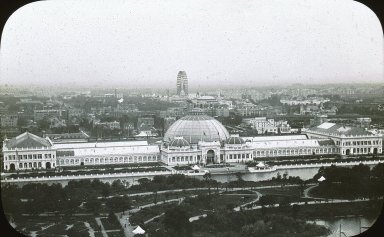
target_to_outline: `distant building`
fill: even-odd
[[[51,117],[48,119],[50,124],[49,127],[52,128],[59,128],[66,127],[66,121],[62,119],[60,119],[56,117]]]
[[[291,133],[291,128],[287,121],[276,121],[273,119],[268,119],[267,121],[266,117],[255,117],[257,118],[249,119],[245,119],[245,122],[249,124],[256,130],[257,130],[258,134],[273,133],[271,134],[286,133]]]
[[[3,115],[8,113],[8,106],[6,106],[4,102],[0,102],[0,115]]]
[[[186,95],[188,95],[188,79],[185,71],[179,71],[178,75],[177,76],[177,95],[181,96]]]
[[[326,115],[317,115],[312,119],[310,119],[310,126],[312,127],[317,126],[326,122],[328,122],[328,116]]]
[[[110,130],[120,129],[120,122],[116,121],[108,122],[102,122],[96,121],[95,123],[94,121],[93,127],[102,127],[112,129]]]
[[[216,108],[215,113],[216,111],[216,116],[223,117],[229,117],[229,109],[227,108]]]
[[[192,99],[191,101],[194,107],[205,109],[206,108],[211,108],[219,104],[217,100],[214,96],[210,96],[206,95],[204,96],[197,96],[197,97]]]
[[[75,133],[69,133],[51,134],[45,134],[45,137],[49,137],[50,139],[51,140],[55,142],[87,142],[89,138],[89,135],[82,131]]]
[[[51,109],[47,110],[35,110],[34,113],[34,121],[36,122],[44,119],[45,118],[49,118],[53,117],[62,118],[60,117],[64,116],[65,110],[62,110]]]
[[[15,115],[1,115],[0,118],[1,122],[1,126],[2,128],[6,127],[8,128],[13,127],[17,127],[18,120],[18,116],[17,114]]]
[[[356,124],[361,127],[364,128],[368,128],[370,125],[372,121],[372,119],[368,117],[363,117],[365,118],[357,118],[356,120]]]
[[[152,117],[139,117],[138,120],[137,125],[137,129],[140,131],[146,131],[151,130],[154,126],[154,118]]]
[[[169,117],[181,117],[185,115],[186,113],[186,108],[182,107],[171,107],[166,110],[167,111],[162,111],[161,110],[160,115],[162,118]]]

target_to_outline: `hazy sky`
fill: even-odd
[[[3,31],[0,52],[0,85],[9,84],[88,85],[99,85],[129,87],[140,87],[175,88],[178,70],[186,70],[191,87],[234,85],[244,85],[249,86],[300,83],[383,82],[383,36],[380,22],[372,11],[362,4],[349,0],[204,0],[185,1],[171,0],[74,1],[70,0],[62,1],[51,0],[32,3],[21,8],[10,17]]]

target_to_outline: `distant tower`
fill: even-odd
[[[188,79],[185,71],[179,71],[178,75],[177,76],[177,95],[188,95]]]

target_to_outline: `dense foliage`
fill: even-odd
[[[144,178],[138,180],[139,184],[137,185],[133,185],[128,189],[138,191],[154,191],[158,190],[179,189],[193,188],[208,187],[215,187],[219,184],[217,181],[209,179],[210,180],[201,180],[190,177],[180,174],[177,174],[169,176],[154,176],[153,180],[151,180]]]
[[[37,214],[47,212],[57,212],[71,214],[84,202],[84,208],[93,212],[97,212],[102,204],[98,197],[105,197],[118,192],[126,188],[120,180],[114,181],[111,186],[109,183],[104,183],[98,180],[81,180],[79,181],[69,181],[67,186],[64,187],[60,184],[52,184],[52,185],[37,183],[30,183],[23,186],[21,188],[15,185],[6,184],[1,189],[3,209],[5,213],[19,214],[22,213]],[[126,210],[130,206],[129,199],[117,197],[107,200],[106,206],[116,211]]]
[[[325,181],[321,182],[318,187],[314,188],[311,192],[313,195],[332,198],[359,198],[363,197],[372,198],[378,197],[384,195],[384,164],[380,163],[371,169],[369,166],[361,164],[351,168],[334,166],[334,165],[326,168],[322,167],[314,177],[315,181],[322,176],[325,176]]]
[[[160,230],[154,233],[151,233],[151,236],[161,237],[166,236],[192,236],[233,237],[272,236],[276,237],[289,236],[324,236],[330,232],[325,227],[306,223],[306,221],[283,215],[263,215],[258,212],[234,212],[222,211],[209,214],[207,217],[191,223],[186,223],[184,213],[186,211],[181,208],[174,209],[166,212],[166,217],[163,221],[164,225],[169,228],[165,230]],[[188,231],[193,230],[193,234]],[[175,233],[180,235],[174,235]]]

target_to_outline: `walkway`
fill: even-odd
[[[129,213],[127,212],[123,212],[121,213],[115,213],[115,214],[119,220],[120,223],[124,231],[125,237],[132,237],[134,236],[133,232],[134,228],[131,225],[129,221]]]
[[[233,188],[228,188],[222,187],[216,188],[218,187],[204,188],[197,188],[177,189],[165,190],[157,191],[157,194],[161,194],[173,192],[194,191],[204,190],[208,190],[215,191],[215,190],[226,191],[247,190],[251,190],[266,189],[271,188],[282,187],[282,184],[277,184],[279,185],[258,186],[245,187]],[[156,191],[153,191],[149,192],[134,193],[128,194],[121,194],[111,195],[107,197],[98,197],[98,199],[108,198],[117,197],[125,197],[123,196],[131,197],[138,196],[153,195]],[[298,184],[288,184],[283,186],[284,187],[294,187],[301,186]],[[311,183],[313,184],[307,184],[307,186],[314,185],[316,184]]]
[[[123,212],[117,213],[115,213],[124,231],[125,235],[125,237],[133,237],[134,235],[132,231],[134,230],[134,227],[130,224],[129,219],[129,214],[138,212],[139,211],[144,208],[150,207],[163,204],[165,203],[174,202],[178,202],[177,206],[178,205],[179,205],[184,201],[186,197],[183,197],[175,199],[171,199],[155,203],[152,203],[140,206]],[[146,224],[160,217],[166,213],[162,213],[158,215],[149,219],[144,222]],[[192,195],[187,196],[189,197],[195,197],[198,195],[194,194]],[[220,191],[219,192],[219,193],[224,191],[224,189]],[[154,192],[147,192],[151,194]],[[170,190],[166,190],[163,192],[165,192]]]
[[[100,217],[96,217],[95,219],[97,224],[98,224],[99,227],[101,227],[101,232],[103,236],[104,237],[108,237],[108,236],[100,219]]]
[[[344,203],[357,202],[361,202],[370,201],[370,199],[363,199],[347,200],[333,199],[331,200],[310,201],[306,202],[293,202],[289,204],[290,206],[297,205],[312,205],[317,204],[334,203]],[[258,206],[254,206],[250,208],[243,208],[243,210],[251,210],[260,209],[263,207],[259,205]],[[274,205],[270,205],[270,207],[279,207],[279,204],[272,204]],[[384,198],[380,198],[378,199],[382,199]]]
[[[146,221],[144,221],[144,224],[146,224],[166,214],[164,213],[162,213],[158,215],[154,217],[153,217],[150,219]]]
[[[315,185],[310,187],[309,187],[304,190],[303,194],[305,198],[320,199],[324,199],[326,198],[315,197],[309,196],[309,191],[318,186],[319,185]]]
[[[208,188],[208,187],[206,188],[197,188],[179,189],[165,190],[157,191],[157,194],[161,194],[173,192],[194,191],[205,190],[209,190],[209,189],[213,190],[217,190],[218,189],[214,187]],[[119,197],[123,197],[125,196],[129,197],[142,196],[151,195],[155,194],[155,191],[150,191],[152,192],[143,192],[139,193],[123,194],[111,195],[105,198]],[[225,190],[225,188],[219,188],[219,190]],[[105,197],[103,197],[98,197],[98,199],[101,199]]]
[[[252,190],[257,196],[257,198],[256,199],[251,201],[251,202],[246,203],[234,208],[233,210],[235,211],[239,211],[243,208],[250,204],[252,204],[258,202],[260,198],[263,195],[260,192]]]

